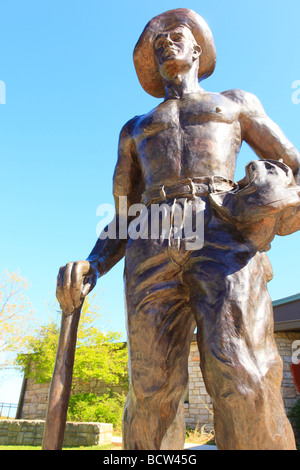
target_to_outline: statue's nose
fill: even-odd
[[[172,45],[173,43],[173,42],[169,35],[166,35],[164,38],[164,45]]]

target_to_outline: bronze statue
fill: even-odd
[[[164,101],[145,115],[133,117],[123,128],[120,135],[118,160],[113,179],[117,228],[119,222],[119,198],[126,195],[128,206],[142,202],[149,211],[152,204],[164,203],[171,208],[179,198],[183,204],[199,200],[205,202],[204,225],[204,244],[201,249],[187,250],[183,239],[173,238],[99,238],[87,260],[68,264],[59,270],[57,296],[66,319],[81,307],[84,298],[94,287],[98,278],[104,275],[124,256],[127,311],[130,389],[124,412],[123,439],[125,450],[180,448],[184,442],[182,405],[188,382],[188,358],[191,339],[196,325],[202,373],[213,404],[216,441],[218,449],[245,450],[295,449],[294,434],[285,413],[281,392],[282,366],[273,335],[273,314],[267,284],[272,277],[272,269],[266,253],[275,234],[285,235],[300,229],[299,204],[300,154],[278,127],[266,114],[259,100],[251,94],[238,89],[217,93],[206,92],[198,83],[213,73],[216,61],[215,45],[209,27],[197,13],[187,9],[175,9],[157,16],[147,24],[134,50],[134,62],[139,80],[145,91]],[[246,167],[246,177],[238,183],[234,183],[236,160],[243,140],[249,144],[261,160],[252,162]]]

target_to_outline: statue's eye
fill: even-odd
[[[156,49],[160,49],[158,48],[162,47],[163,41],[164,39],[162,38],[160,38],[156,40],[154,44],[154,48]]]
[[[177,34],[171,35],[171,39],[174,41],[178,42],[182,40],[183,36],[184,35],[180,34],[176,33]]]

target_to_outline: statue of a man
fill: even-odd
[[[123,238],[100,237],[87,260],[70,263],[59,270],[57,296],[64,312],[71,314],[94,287],[98,278],[105,275],[124,255],[127,311],[130,389],[124,412],[123,440],[125,449],[161,449],[168,430],[176,421],[188,382],[188,358],[192,336],[196,326],[202,374],[213,405],[216,442],[219,449],[295,449],[294,436],[285,412],[281,394],[282,365],[273,336],[273,310],[266,283],[272,278],[272,270],[265,252],[274,234],[292,232],[278,228],[285,209],[289,210],[287,217],[295,216],[295,204],[284,204],[285,190],[300,183],[300,154],[266,113],[256,97],[239,89],[220,93],[207,92],[199,86],[199,81],[211,75],[215,68],[216,54],[213,38],[208,26],[198,14],[188,9],[175,9],[157,16],[148,23],[135,47],[134,62],[141,85],[151,95],[164,98],[163,102],[147,114],[134,117],[123,128],[120,135],[118,159],[113,180],[117,228],[120,221],[120,196],[127,197],[128,207],[141,202],[150,210],[152,204],[164,203],[172,209],[175,200],[194,201],[198,199],[205,203],[204,222],[204,245],[199,249],[187,250],[183,239],[157,237]],[[233,183],[237,156],[243,141],[247,142],[262,161],[252,163],[240,185]],[[280,208],[265,201],[277,186],[281,188]],[[247,217],[247,203],[253,208]],[[180,426],[173,426],[180,434]]]

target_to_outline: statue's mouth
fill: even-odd
[[[177,48],[175,48],[171,46],[166,46],[166,48],[164,50],[163,56],[166,57],[167,57],[177,54],[178,52]]]

